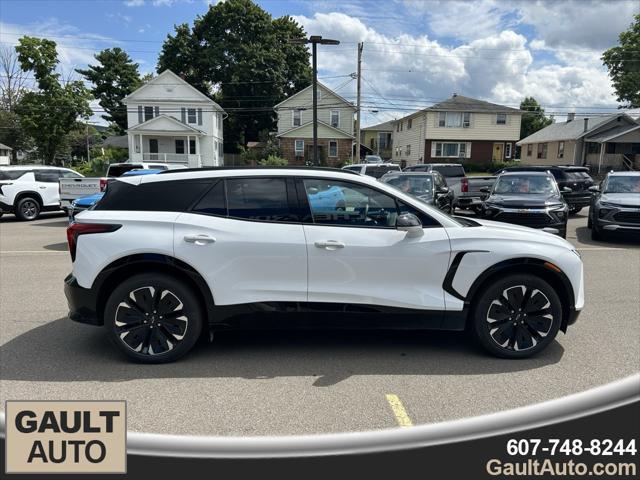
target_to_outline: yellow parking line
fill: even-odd
[[[409,427],[414,426],[404,407],[398,396],[394,394],[387,394],[386,398],[393,412],[397,422],[400,427]]]

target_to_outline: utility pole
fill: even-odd
[[[313,77],[312,88],[313,110],[313,162],[314,166],[318,166],[320,162],[319,162],[317,138],[317,127],[318,123],[317,118],[317,44],[326,45],[337,45],[341,42],[337,40],[329,39],[325,39],[321,36],[311,36],[307,39],[303,38],[293,39],[289,39],[288,43],[297,44],[303,44],[312,43],[312,63]]]
[[[357,68],[357,101],[356,119],[356,123],[355,130],[356,136],[355,163],[359,163],[360,157],[360,145],[361,139],[360,135],[361,121],[361,64],[364,42],[358,43]]]
[[[88,163],[90,160],[90,156],[89,137],[89,125],[87,121],[86,126],[86,143],[87,159]]]

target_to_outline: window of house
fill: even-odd
[[[527,144],[527,155],[528,157],[532,156],[533,148],[533,144]]]
[[[537,153],[537,158],[540,159],[546,159],[547,157],[547,149],[548,147],[547,143],[540,143],[538,144]]]
[[[496,124],[501,125],[506,125],[507,115],[504,113],[498,113],[496,117]]]
[[[378,135],[378,145],[380,149],[386,149],[390,147],[391,141],[391,134],[383,132],[379,132]]]
[[[459,143],[459,157],[465,157],[466,155],[466,143]]]
[[[178,154],[183,154],[185,153],[185,149],[184,140],[180,139],[176,139],[175,142],[175,153]]]
[[[330,140],[329,143],[329,149],[328,156],[331,157],[337,157],[338,155],[338,142],[335,140]]]
[[[472,115],[468,112],[464,112],[466,113],[463,113],[463,127],[465,128],[469,128],[470,126],[470,115]]]
[[[337,128],[339,127],[340,119],[340,112],[337,110],[332,110],[331,113],[331,119],[330,117],[331,125],[332,127]]]
[[[439,121],[438,125],[441,127],[451,127],[449,128],[462,127],[463,125],[463,119],[467,113],[459,112],[439,112]]]
[[[403,123],[405,122],[401,121],[400,124],[400,131],[403,131]]]
[[[400,124],[398,121],[396,124],[396,132],[399,132],[400,130]]]
[[[407,145],[406,148],[406,154],[407,156],[411,155],[411,145]]]
[[[558,144],[558,158],[564,158],[564,141],[560,141]]]
[[[295,140],[295,156],[302,156],[304,153],[304,140],[300,140],[302,139],[298,140]]]
[[[189,141],[189,153],[192,154],[196,154],[196,140],[192,139],[190,140]]]
[[[189,124],[196,124],[197,122],[197,112],[195,108],[188,108],[187,111],[187,120]]]
[[[432,157],[467,157],[468,154],[466,142],[455,143],[451,142],[435,142],[432,146]]]
[[[408,124],[407,128],[410,129],[412,128],[412,119],[410,119],[412,118],[408,119]]]
[[[598,143],[592,142],[588,142],[587,145],[587,153],[590,154],[595,154],[600,153],[600,144]]]
[[[302,119],[302,111],[300,110],[293,110],[292,113],[292,124],[294,127],[299,126],[301,125]]]
[[[154,118],[154,108],[151,106],[145,106],[144,109],[144,121],[146,121],[150,120]]]
[[[512,155],[512,143],[506,143],[505,148],[505,158],[509,159]]]

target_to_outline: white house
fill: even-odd
[[[123,101],[127,107],[129,156],[132,161],[159,161],[184,163],[191,167],[219,166],[223,164],[223,120],[225,116],[224,110],[215,102],[169,70],[165,70],[147,83],[127,96]]]
[[[8,165],[10,164],[12,148],[1,143],[0,144],[0,165]]]

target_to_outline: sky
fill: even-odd
[[[350,101],[355,101],[356,82],[349,75],[356,72],[357,42],[364,42],[362,73],[363,126],[385,122],[408,114],[450,97],[454,93],[515,107],[527,96],[534,96],[548,112],[560,120],[569,112],[600,114],[615,110],[618,106],[610,80],[600,58],[603,51],[616,44],[620,32],[627,29],[640,9],[638,0],[383,0],[256,0],[274,18],[286,15],[294,17],[308,33],[340,40],[340,46],[319,46],[318,61],[320,80]],[[197,16],[205,13],[214,0],[0,0],[0,41],[2,45],[15,45],[19,37],[25,34],[50,38],[58,43],[61,72],[68,74],[92,62],[94,54],[102,49],[118,46],[126,50],[139,65],[141,73],[154,72],[161,45],[176,24],[192,23]]]

